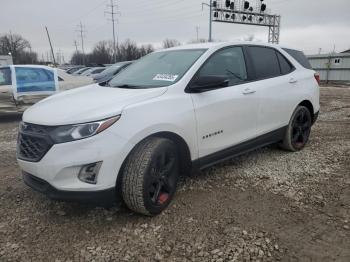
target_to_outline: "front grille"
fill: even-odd
[[[18,158],[23,160],[32,162],[36,162],[40,161],[52,146],[53,144],[49,136],[48,132],[50,128],[48,127],[30,124],[25,123],[21,126],[18,137],[17,152]]]

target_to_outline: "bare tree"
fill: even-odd
[[[244,41],[254,41],[255,39],[255,35],[253,34],[249,34],[251,35],[248,35],[244,37]]]
[[[208,42],[208,39],[200,38],[201,39],[196,40],[198,39],[194,40],[192,40],[187,43],[191,44],[200,43],[204,43]]]
[[[87,60],[85,59],[86,60],[83,59],[84,57],[83,53],[82,53],[78,51],[76,51],[72,56],[70,63],[74,65],[82,65],[84,60],[85,61]]]
[[[30,43],[20,35],[11,33],[9,34],[5,34],[1,36],[0,37],[0,53],[8,55],[7,54],[11,53],[13,60],[15,64],[20,63],[21,59],[20,57],[25,50],[26,49],[32,48],[31,47]]]
[[[36,52],[30,51],[23,51],[18,54],[20,54],[17,59],[17,63],[20,64],[37,64],[38,62],[38,56]]]
[[[113,60],[113,44],[109,41],[99,41],[95,46],[91,54],[89,54],[89,60],[99,64],[107,64],[112,62]]]
[[[163,48],[169,48],[181,45],[181,44],[178,40],[174,39],[165,39],[163,42]]]
[[[139,47],[137,45],[134,41],[128,39],[123,42],[117,46],[117,61],[126,61],[135,60],[154,51],[153,45],[143,45]],[[95,46],[92,52],[85,55],[86,64],[107,64],[113,62],[113,41],[99,41]],[[83,59],[83,54],[79,52],[75,52],[71,59],[71,64],[82,64]]]
[[[142,45],[139,49],[139,57],[142,57],[154,51],[154,47],[153,46],[149,44],[150,45]]]

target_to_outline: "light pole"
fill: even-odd
[[[210,0],[209,4],[205,3],[202,3],[202,11],[204,6],[205,5],[209,7],[209,36],[208,41],[211,42],[212,42],[212,11],[213,3],[212,5],[213,0]]]

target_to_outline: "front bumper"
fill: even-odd
[[[84,194],[84,192],[101,192],[116,187],[117,178],[121,167],[125,158],[134,146],[134,145],[127,140],[115,134],[112,130],[108,129],[101,133],[89,138],[67,143],[58,144],[54,144],[42,158],[39,162],[34,162],[18,159],[17,160],[20,167],[24,172],[33,176],[47,183],[59,192],[64,192],[68,195],[73,195],[77,192]],[[102,161],[98,175],[96,184],[89,184],[81,181],[78,177],[79,172],[82,166],[88,164]],[[49,190],[50,194],[55,195],[50,191],[57,192],[54,190]]]
[[[97,191],[65,191],[56,189],[47,182],[39,178],[27,173],[23,172],[23,179],[26,185],[39,192],[54,200],[67,201],[83,203],[109,207],[115,204],[120,202],[120,198],[118,198],[114,187],[109,189]]]

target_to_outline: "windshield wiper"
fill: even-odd
[[[133,89],[137,89],[141,87],[139,86],[134,85],[122,84],[124,85],[110,86],[114,88],[118,88]]]

